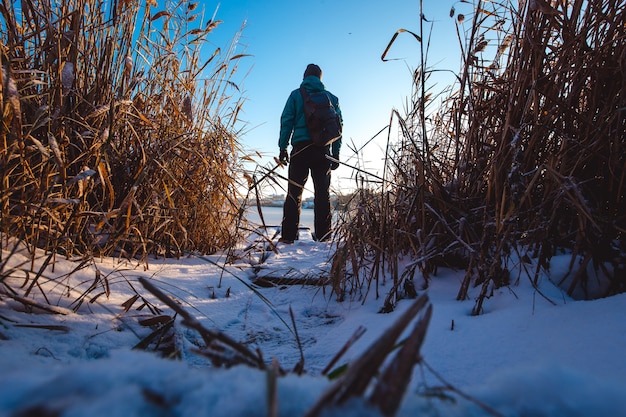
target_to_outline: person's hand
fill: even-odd
[[[331,161],[330,164],[330,169],[332,170],[336,170],[339,166],[340,165],[339,162]],[[336,160],[338,161],[340,156],[336,155],[331,156]]]
[[[282,149],[281,151],[280,149],[279,161],[283,164],[288,164],[289,162],[289,155],[287,149]]]

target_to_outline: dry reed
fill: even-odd
[[[41,270],[59,254],[68,257],[119,256],[146,259],[148,255],[179,256],[187,251],[210,253],[229,246],[236,240],[239,209],[236,191],[238,114],[243,100],[233,79],[241,57],[236,35],[228,47],[206,53],[205,47],[220,21],[205,21],[195,2],[167,2],[162,10],[155,10],[156,2],[147,2],[145,9],[136,2],[104,2],[97,0],[62,0],[50,2],[24,1],[18,9],[13,2],[3,2],[0,8],[4,23],[0,23],[1,97],[3,121],[0,131],[1,218],[0,225],[3,247],[10,247],[13,238],[26,244],[33,260],[41,255],[47,260]]]
[[[529,276],[536,286],[541,271],[548,269],[551,258],[562,251],[572,254],[569,276],[563,277],[569,294],[586,297],[603,296],[626,291],[626,248],[623,235],[626,228],[625,174],[626,134],[626,52],[625,1],[577,0],[570,2],[507,2],[500,4],[478,1],[473,13],[457,19],[463,55],[457,83],[435,113],[426,111],[433,99],[426,87],[430,72],[424,61],[415,73],[412,106],[405,117],[395,113],[401,141],[390,148],[384,184],[357,192],[352,207],[352,219],[343,229],[344,243],[334,258],[336,290],[343,298],[346,288],[379,288],[382,267],[390,269],[394,287],[386,297],[384,309],[391,309],[398,298],[408,296],[416,269],[424,274],[426,285],[439,264],[465,269],[466,274],[457,299],[467,299],[470,287],[480,287],[473,314],[481,313],[484,301],[494,289],[513,282],[513,268]],[[404,271],[398,271],[398,259],[408,256],[412,259]],[[463,33],[460,27],[469,20],[469,28]]]

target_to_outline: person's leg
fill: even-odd
[[[281,240],[288,241],[292,241],[296,240],[297,236],[300,217],[301,204],[303,189],[308,177],[309,168],[303,152],[299,152],[294,150],[291,155],[288,171],[289,182],[287,195],[283,207],[283,216],[281,228]]]
[[[324,241],[330,238],[331,226],[331,216],[330,195],[329,190],[331,178],[330,162],[325,157],[326,151],[322,148],[318,148],[315,156],[312,160],[311,171],[311,175],[314,187],[314,231],[316,240]]]

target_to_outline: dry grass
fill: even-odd
[[[242,100],[232,78],[242,55],[236,55],[237,37],[227,48],[207,52],[204,47],[220,21],[205,21],[197,3],[167,2],[165,10],[156,10],[149,0],[145,9],[137,3],[66,0],[53,2],[27,1],[17,10],[14,2],[4,2],[0,9],[3,18],[1,51],[3,123],[0,130],[1,219],[0,228],[6,245],[10,236],[27,243],[34,259],[38,250],[82,257],[113,255],[144,258],[147,254],[179,255],[186,251],[208,253],[231,245],[236,238],[236,221],[239,215],[235,185],[238,113]]]
[[[459,32],[463,53],[458,82],[435,112],[429,111],[436,101],[427,87],[430,73],[421,20],[419,34],[406,31],[421,43],[420,67],[414,74],[414,90],[407,116],[392,113],[401,140],[389,148],[384,175],[359,189],[348,203],[329,277],[337,298],[381,296],[380,287],[388,284],[382,312],[391,311],[400,297],[418,297],[413,278],[418,271],[429,281],[441,264],[465,269],[466,273],[457,298],[466,299],[471,286],[481,288],[473,313],[479,314],[492,289],[511,283],[511,265],[535,282],[559,249],[572,253],[572,274],[568,283],[570,293],[591,283],[590,271],[601,271],[609,277],[603,295],[626,291],[626,204],[624,200],[626,163],[625,2],[596,0],[546,3],[538,0],[516,4],[478,1],[466,33]],[[24,290],[1,290],[16,301],[60,315],[67,312],[34,302],[27,297],[57,255],[84,258],[78,269],[97,256],[179,255],[186,251],[205,253],[233,246],[241,214],[236,193],[238,92],[231,79],[237,68],[236,42],[204,59],[200,49],[219,22],[204,22],[194,3],[169,3],[166,10],[139,10],[134,2],[120,1],[113,11],[106,2],[74,0],[53,2],[25,1],[17,12],[11,2],[2,2],[1,86],[2,122],[0,129],[0,229],[7,256],[14,255],[13,237],[27,246],[31,262],[8,272],[0,258],[0,284],[9,273],[25,274]],[[375,385],[368,400],[385,415],[394,416],[418,357],[431,314],[424,294],[322,397],[308,415],[318,415],[324,408],[363,396],[369,385]],[[281,369],[276,364],[269,370],[261,355],[222,334],[200,327],[186,312],[143,280],[142,284],[201,334],[208,348],[202,351],[217,367],[244,364],[268,371],[270,392]],[[174,324],[172,317],[157,312],[145,325],[162,325],[139,345],[143,348],[165,337]],[[97,274],[91,286],[77,297],[75,307],[109,293],[108,277]],[[394,349],[398,336],[424,308],[425,312],[388,367],[379,374],[382,363]],[[257,186],[275,173],[270,169],[260,178],[250,177],[250,192],[258,196]],[[40,269],[29,275],[36,257],[46,259]],[[127,309],[143,298],[138,294],[123,304]],[[400,259],[412,259],[401,271]],[[453,12],[460,28],[464,21]]]
[[[512,281],[512,267],[537,282],[541,269],[547,269],[551,258],[561,249],[572,253],[571,273],[566,284],[570,294],[591,288],[594,272],[607,278],[596,297],[626,291],[624,233],[626,226],[625,178],[626,130],[626,52],[625,1],[556,1],[538,8],[544,2],[496,3],[478,1],[466,33],[461,32],[462,18],[453,12],[463,44],[462,66],[454,89],[435,113],[426,111],[433,99],[426,87],[430,72],[424,61],[415,73],[413,103],[405,118],[396,113],[401,138],[387,162],[386,182],[372,191],[356,193],[352,218],[345,228],[345,244],[335,257],[337,290],[378,287],[382,267],[390,268],[394,286],[385,303],[385,310],[408,293],[404,288],[418,268],[428,280],[439,265],[452,265],[467,272],[457,298],[467,299],[470,286],[482,287],[473,313],[479,314],[490,291]],[[397,260],[409,254],[413,261],[405,271],[397,271]]]

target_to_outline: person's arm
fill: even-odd
[[[340,136],[337,140],[332,143],[331,148],[331,153],[334,158],[339,159],[339,155],[342,142],[342,137]],[[330,96],[332,97],[333,104],[337,113],[339,116],[341,121],[342,129],[343,131],[343,119],[339,102],[338,98],[334,96]]]
[[[286,103],[281,116],[281,120],[279,140],[279,150],[285,150],[287,149],[295,126],[296,108],[294,97],[293,98],[294,93],[292,92],[289,97]]]

